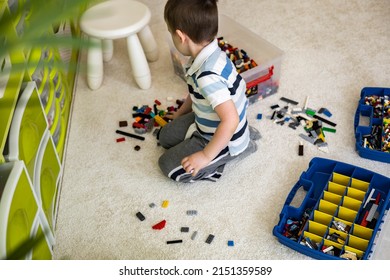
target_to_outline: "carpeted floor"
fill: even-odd
[[[166,97],[183,98],[186,93],[186,84],[173,72],[163,17],[164,1],[143,0],[152,10],[151,28],[161,49],[159,60],[150,64],[153,86],[148,90],[140,90],[132,77],[124,40],[115,41],[114,58],[104,66],[105,75],[103,85],[93,92],[86,85],[85,69],[86,53],[82,52],[70,123],[56,231],[55,259],[124,259],[145,260],[154,259],[215,260],[252,259],[293,260],[310,258],[281,244],[272,234],[273,227],[279,222],[279,214],[290,191],[313,157],[322,157],[355,165],[390,177],[390,164],[361,158],[355,150],[354,117],[361,90],[365,87],[390,87],[390,6],[388,0],[367,1],[363,0],[339,1],[335,0],[313,1],[293,1],[219,0],[219,11],[241,23],[245,27],[284,51],[281,68],[280,87],[276,94],[252,104],[249,109],[249,123],[260,131],[262,138],[259,142],[257,152],[240,161],[228,165],[220,181],[180,184],[169,180],[160,173],[157,161],[163,151],[152,134],[145,134],[146,140],[127,139],[121,143],[116,143],[118,122],[124,120],[132,122],[132,106],[143,104],[152,105],[155,99],[160,99],[163,108],[172,104]],[[281,96],[295,100],[302,106],[308,96],[308,107],[315,109],[326,107],[333,113],[331,120],[337,124],[336,133],[326,133],[329,153],[318,150],[316,146],[304,141],[304,156],[298,156],[299,134],[303,132],[302,126],[296,130],[279,125],[266,118],[272,114],[271,104],[286,105],[280,100]],[[160,231],[152,230],[151,226],[165,219],[166,227]],[[147,219],[141,223],[135,215],[140,210]],[[183,239],[183,243],[167,245],[166,240]],[[216,236],[211,244],[204,243],[209,234]],[[197,210],[197,216],[187,216],[186,210]],[[168,208],[160,207],[163,200],[169,200]],[[191,240],[192,231],[198,231],[197,239]],[[227,246],[227,240],[234,240],[235,247]],[[181,227],[189,227],[189,233],[180,232]],[[141,145],[141,151],[134,151],[135,145]],[[262,120],[256,119],[259,113],[263,114]],[[150,208],[149,203],[155,203],[156,207]]]

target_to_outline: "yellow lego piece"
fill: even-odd
[[[321,133],[317,136],[325,143],[326,142],[325,137],[321,129]]]
[[[167,123],[163,118],[157,115],[154,117],[154,118],[157,123],[162,127],[166,125]]]
[[[169,201],[168,200],[164,200],[162,203],[162,208],[167,208],[169,204]]]

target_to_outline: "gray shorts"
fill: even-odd
[[[227,147],[207,166],[199,171],[197,175],[193,177],[191,173],[186,173],[181,164],[183,158],[199,151],[203,150],[209,141],[202,137],[198,131],[196,131],[188,138],[185,137],[189,128],[195,121],[195,116],[193,112],[181,116],[164,126],[160,131],[158,138],[161,146],[167,149],[159,159],[159,165],[163,173],[170,178],[179,182],[194,182],[200,180],[207,180],[216,181],[221,177],[225,164],[236,157],[231,156]]]

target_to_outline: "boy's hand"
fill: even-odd
[[[164,117],[169,118],[167,119],[173,120],[180,116],[177,111],[173,111],[175,112],[168,112],[167,115],[166,113]]]
[[[209,164],[211,160],[207,157],[204,151],[200,151],[183,158],[183,159],[181,163],[186,172],[192,174],[192,176],[196,176],[200,169],[204,168],[205,167]]]

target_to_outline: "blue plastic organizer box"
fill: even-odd
[[[375,249],[376,240],[380,236],[382,227],[389,208],[390,194],[390,178],[353,165],[322,158],[314,158],[310,161],[308,170],[304,171],[288,196],[282,209],[279,222],[273,229],[273,233],[281,243],[301,253],[313,258],[329,260],[354,259],[362,260],[370,259]],[[299,207],[291,205],[300,187],[305,194]]]
[[[384,162],[390,163],[390,88],[381,88],[367,87],[362,89],[361,95],[355,115],[354,125],[356,142],[356,149],[361,157]],[[369,119],[364,124],[361,120],[365,118]]]

